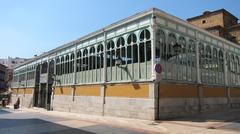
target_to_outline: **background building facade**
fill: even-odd
[[[238,22],[238,18],[229,12],[224,9],[219,9],[221,10],[211,11],[213,12],[207,11],[206,11],[201,15],[187,19],[188,22],[194,25],[207,30],[215,35],[219,36],[235,43],[236,43],[240,44],[240,25]]]
[[[0,64],[4,65],[5,67],[6,65],[6,73],[5,71],[6,75],[5,81],[6,85],[6,88],[10,87],[11,82],[13,77],[13,68],[14,68],[20,65],[21,64],[22,64],[28,60],[30,59],[16,57],[16,58],[9,57],[6,59],[0,59]]]
[[[0,65],[0,93],[6,91],[7,86],[6,82],[7,68],[7,67],[1,64]]]
[[[15,58],[9,57],[6,59],[0,59],[0,64],[2,64],[6,66],[7,67],[9,68],[7,69],[12,69],[17,66],[27,61],[29,59],[16,57]]]

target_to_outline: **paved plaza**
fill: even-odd
[[[36,112],[29,112],[18,110],[1,110],[0,113],[0,134],[93,134],[97,133],[102,134],[114,134],[112,133],[123,134],[127,133],[136,134],[141,134],[148,133],[140,130],[119,127],[93,122],[86,121],[82,121],[77,119],[68,118],[56,116],[48,115]]]
[[[53,111],[47,111],[43,109],[38,109],[34,108],[30,109],[24,109],[14,110],[12,108],[8,109],[0,109],[0,134],[83,134],[91,134],[95,133],[104,134],[140,134],[151,133],[170,134],[174,133],[179,134],[221,134],[239,134],[240,130],[240,110],[233,110],[226,112],[216,113],[212,113],[196,116],[168,120],[154,121],[133,119],[123,118],[104,116],[99,116],[79,114],[63,112]]]

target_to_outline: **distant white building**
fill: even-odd
[[[9,57],[6,59],[0,59],[0,64],[2,64],[6,66],[7,67],[9,68],[7,69],[12,69],[17,66],[23,63],[29,59],[16,57],[15,58]]]

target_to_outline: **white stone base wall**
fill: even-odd
[[[53,98],[52,106],[53,110],[59,111],[70,112],[85,114],[101,115],[112,116],[122,117],[133,118],[144,119],[153,120],[154,118],[154,100],[152,99],[134,98],[112,97],[106,97],[105,99],[105,103],[103,106],[103,97],[99,96],[75,96],[73,99],[73,96],[61,95],[54,95],[54,100]],[[16,102],[18,97],[20,98],[20,107],[24,107],[29,108],[33,106],[33,95],[31,94],[27,94],[25,95],[12,95],[12,104],[13,106]]]
[[[159,102],[159,117],[162,119],[171,118],[181,116],[189,115],[194,114],[198,112],[198,99],[194,98],[161,98]]]
[[[211,97],[207,98],[203,98],[202,112],[209,112],[220,111],[228,108],[228,101],[226,97]]]
[[[220,111],[229,108],[228,103],[228,101],[226,97],[212,97],[208,98],[202,98],[201,110],[200,107],[198,98],[164,98],[160,99],[159,104],[159,114],[160,118],[164,119],[169,118],[177,117],[182,116],[192,115],[196,114],[200,112],[209,112]]]
[[[153,120],[154,118],[154,104],[153,99],[143,99],[131,98],[111,97],[106,97],[104,107],[103,104],[103,97],[89,96],[80,96],[74,97],[74,102],[72,96],[60,95],[56,95],[54,96],[53,105],[53,110],[78,113],[84,114],[105,115],[110,116],[114,116],[132,118],[146,119]]]
[[[104,115],[114,116],[123,117],[133,118],[144,119],[153,120],[154,118],[154,100],[152,99],[146,99],[140,98],[142,99],[136,98],[131,98],[113,97],[106,97],[106,99],[104,107]]]
[[[53,101],[53,110],[59,111],[72,112],[76,113],[89,114],[102,115],[102,97],[90,96],[75,96],[73,100],[73,96],[61,95],[55,95]]]
[[[98,96],[75,96],[74,99],[74,101],[72,101],[72,109],[71,107],[72,111],[70,112],[74,112],[87,114],[102,115],[102,106],[103,98]]]
[[[231,101],[230,99],[231,103],[231,106],[230,104],[231,108],[240,108],[240,97],[231,97]]]
[[[75,96],[73,99],[73,96],[61,95],[55,95],[52,104],[53,110],[59,111],[70,112],[85,114],[101,115],[122,117],[143,119],[154,120],[155,114],[154,103],[155,103],[153,98],[135,98],[113,97],[105,97],[105,103],[103,106],[103,97],[99,96]],[[159,115],[160,119],[166,119],[183,116],[192,115],[196,114],[200,112],[211,112],[220,111],[229,108],[240,108],[240,97],[232,97],[230,101],[230,106],[226,97],[210,97],[208,98],[202,98],[201,104],[201,108],[200,110],[199,99],[197,98],[160,98],[159,103]],[[20,99],[20,107],[24,107],[29,108],[33,106],[33,94],[27,94],[25,95],[12,95],[12,105],[16,103],[18,96]]]
[[[18,98],[20,98],[20,107],[31,108],[33,105],[33,94],[28,94],[22,95],[24,94],[20,94],[18,95],[12,95],[11,100],[11,105],[14,105],[17,101]]]

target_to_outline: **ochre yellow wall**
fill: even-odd
[[[226,97],[226,90],[227,92],[226,88],[222,87],[203,87],[203,97]]]
[[[11,89],[12,93],[13,94],[17,94],[17,89]]]
[[[18,88],[20,89],[16,88],[15,89],[11,89],[13,94],[33,94],[34,88]]]
[[[25,90],[25,94],[33,94],[34,89],[32,88],[26,88]]]
[[[160,84],[160,98],[186,98],[197,97],[198,95],[198,91],[196,86],[190,85],[184,85],[168,84]]]
[[[92,85],[88,86],[76,86],[75,95],[76,96],[100,96],[101,92],[100,87],[99,85]]]
[[[24,94],[24,89],[23,88],[19,88],[18,90],[18,94]]]
[[[59,87],[55,87],[54,92],[55,95],[72,95],[72,90],[73,88],[69,86],[63,86]]]
[[[109,97],[122,97],[139,98],[148,98],[149,96],[149,84],[139,84],[136,83],[132,84],[119,84],[107,85],[106,90],[106,96]]]
[[[230,96],[233,97],[240,97],[240,88],[232,88],[234,89],[230,89]]]

